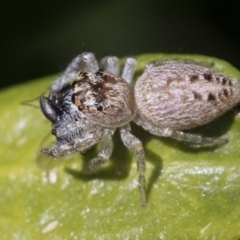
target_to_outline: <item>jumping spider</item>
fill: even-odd
[[[43,113],[52,123],[52,134],[57,138],[56,145],[50,148],[42,149],[42,152],[56,158],[87,150],[97,143],[101,143],[101,149],[96,157],[90,161],[88,172],[94,172],[105,162],[110,158],[113,150],[112,136],[118,127],[121,138],[125,146],[134,151],[137,162],[137,166],[141,205],[146,205],[145,180],[145,160],[142,142],[131,133],[130,122],[133,121],[155,135],[173,138],[201,146],[223,145],[227,140],[219,138],[215,139],[189,133],[182,132],[182,130],[189,129],[208,123],[222,114],[238,103],[240,99],[240,85],[237,81],[211,69],[192,62],[176,61],[156,61],[149,63],[137,81],[133,91],[131,84],[137,61],[133,58],[126,59],[124,68],[121,77],[119,73],[118,58],[110,56],[104,58],[99,62],[103,70],[99,70],[99,66],[93,54],[85,52],[79,55],[71,62],[61,77],[50,86],[50,93],[47,98],[43,93],[40,97],[40,106]]]

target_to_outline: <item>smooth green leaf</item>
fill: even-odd
[[[86,156],[77,154],[58,164],[58,182],[53,185],[46,183],[43,171],[37,166],[36,161],[43,162],[45,157],[39,153],[42,145],[46,145],[54,139],[44,141],[51,131],[51,123],[45,119],[39,108],[35,108],[20,104],[21,102],[39,96],[54,80],[54,76],[37,80],[0,91],[0,132],[1,136],[0,141],[0,235],[1,239],[22,239],[103,239],[240,239],[240,176],[239,145],[240,121],[236,116],[235,112],[231,111],[216,121],[193,131],[210,136],[224,136],[229,139],[229,143],[219,148],[194,149],[185,144],[174,140],[154,136],[132,123],[133,133],[142,140],[146,152],[147,168],[147,186],[148,202],[146,207],[141,207],[137,185],[136,163],[132,153],[127,150],[120,141],[118,131],[114,137],[115,149],[109,162],[97,173],[89,177],[85,176],[83,172],[89,160],[96,154],[98,146],[88,151]],[[189,55],[150,54],[137,57],[138,63],[137,74],[141,73],[146,63],[156,59],[191,59],[209,64],[214,63],[216,69],[240,80],[240,72],[224,61],[209,57]],[[51,158],[52,164],[57,161]]]

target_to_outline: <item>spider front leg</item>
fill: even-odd
[[[71,143],[69,142],[65,142],[65,143],[60,140],[58,140],[56,145],[50,148],[45,148],[41,150],[41,152],[47,155],[49,155],[55,158],[57,158],[67,156],[72,154],[76,152],[83,152],[95,145],[102,139],[102,131],[98,130],[95,131],[90,133],[89,133],[84,136],[79,136],[74,139],[73,138]]]
[[[41,150],[41,152],[47,155],[54,157],[55,159],[38,158],[37,161],[38,166],[42,169],[43,169],[45,173],[45,177],[46,181],[52,184],[56,183],[57,179],[57,172],[56,167],[58,163],[57,158],[63,157],[78,152],[83,152],[96,144],[101,140],[102,136],[102,131],[95,131],[94,133],[88,134],[84,137],[80,138],[76,138],[70,143],[63,143],[63,142],[58,140],[58,141],[56,145],[50,148],[45,148]]]
[[[92,53],[86,52],[84,52],[73,59],[71,63],[68,66],[60,78],[55,81],[51,86],[51,91],[54,92],[58,92],[67,84],[77,77],[81,68],[88,72],[96,72],[99,68],[97,61],[95,57]]]
[[[101,165],[105,163],[111,157],[113,149],[112,134],[113,136],[114,131],[109,129],[104,129],[100,143],[101,145],[101,149],[98,154],[97,157],[91,160],[86,173],[89,174],[97,171]]]
[[[144,150],[142,144],[140,140],[130,133],[131,129],[129,124],[126,125],[120,128],[120,132],[121,138],[124,144],[128,149],[132,149],[134,152],[136,157],[137,163],[138,181],[139,185],[140,199],[142,206],[145,206],[146,204],[146,195],[145,176],[146,169],[145,162],[145,157]]]

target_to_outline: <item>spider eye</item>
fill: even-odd
[[[104,75],[104,71],[100,69],[94,74],[97,76],[102,77]]]
[[[101,106],[97,106],[97,110],[100,111],[104,110],[103,109],[103,107]]]

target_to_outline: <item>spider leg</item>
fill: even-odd
[[[187,132],[172,130],[169,136],[180,141],[187,142],[188,142],[194,146],[199,147],[204,147],[219,146],[227,143],[228,141],[227,139],[219,138],[217,138],[205,137],[199,134],[185,133]]]
[[[102,66],[103,68],[106,72],[114,73],[112,74],[119,75],[119,59],[117,57],[113,56],[108,56],[101,59],[100,64],[101,68]]]
[[[83,68],[88,72],[96,72],[99,68],[97,61],[95,57],[92,53],[86,52],[84,52],[73,59],[71,63],[69,64],[64,72],[61,77],[54,82],[51,86],[51,91],[54,92],[60,92],[63,87],[77,77],[81,68]]]
[[[145,176],[146,169],[145,162],[145,157],[143,147],[141,141],[133,135],[132,135],[130,131],[131,131],[130,124],[128,124],[120,128],[120,132],[121,138],[124,144],[128,149],[132,149],[134,152],[136,157],[137,163],[138,181],[139,185],[140,199],[142,206],[145,206],[146,204],[146,195]]]
[[[145,122],[138,117],[137,116],[134,120],[137,124],[141,126],[146,130],[153,134],[154,135],[173,138],[179,141],[191,143],[193,146],[198,147],[206,147],[219,146],[224,144],[227,143],[227,139],[219,138],[205,137],[199,134],[186,133],[186,132],[181,131],[168,128],[159,128],[151,125]]]
[[[101,141],[102,135],[102,131],[98,130],[97,130],[93,132],[85,135],[80,138],[73,138],[71,142],[68,141],[66,142],[59,140],[58,140],[56,145],[50,148],[45,148],[41,150],[41,152],[47,155],[49,155],[55,158],[63,157],[69,155],[70,155],[76,152],[83,152],[96,144]]]
[[[130,57],[126,59],[122,75],[122,78],[126,80],[125,81],[131,85],[132,81],[136,66],[137,62],[135,58],[132,58]]]
[[[103,164],[111,157],[113,149],[112,134],[114,133],[113,130],[105,129],[104,129],[102,137],[100,142],[101,146],[101,149],[98,154],[97,157],[91,160],[86,173],[88,174],[93,172],[97,171],[102,164]]]

